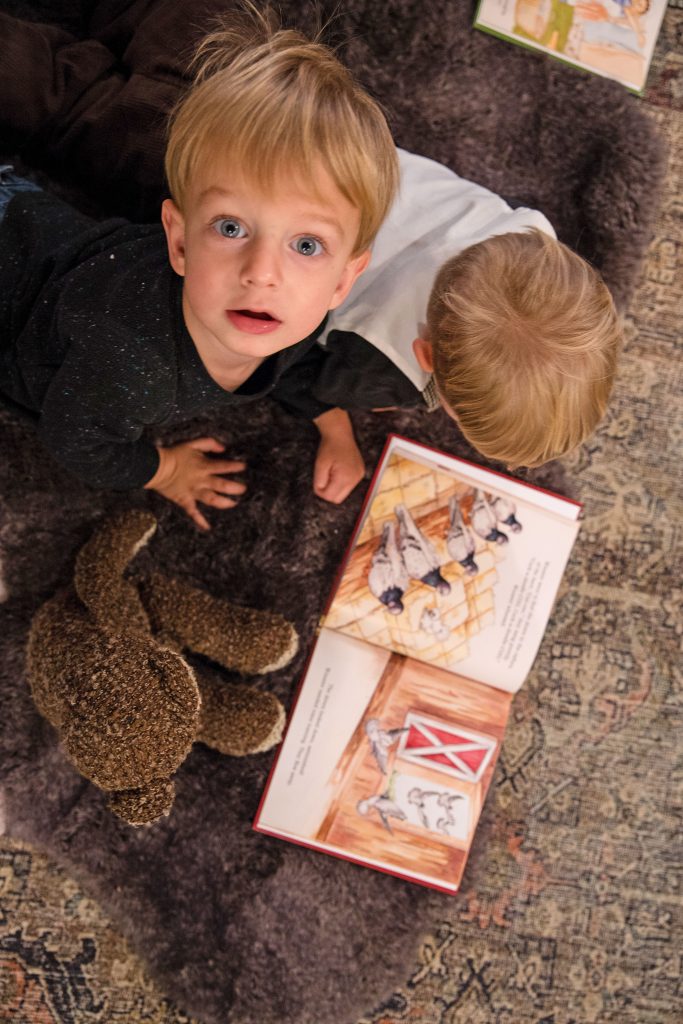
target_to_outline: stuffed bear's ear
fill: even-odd
[[[159,779],[151,782],[148,786],[137,789],[119,791],[111,794],[108,803],[111,810],[125,822],[133,826],[139,826],[150,825],[169,814],[175,797],[175,789],[174,782],[169,779]]]
[[[154,515],[143,510],[129,510],[109,519],[99,527],[78,554],[74,574],[74,585],[80,599],[98,624],[109,629],[131,630],[149,633],[149,622],[136,588],[122,577],[127,565],[155,532],[157,523]]]

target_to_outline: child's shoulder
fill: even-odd
[[[172,280],[175,276],[168,262],[165,238],[161,225],[138,225],[121,218],[99,221],[75,209],[51,194],[37,192],[28,194],[24,202],[9,204],[7,232],[15,231],[17,243],[14,252],[24,250],[19,260],[23,267],[23,276],[35,300],[54,308],[62,319],[65,315],[71,322],[98,321],[104,316],[122,326],[128,324],[137,334],[149,320],[151,325],[159,323],[158,332],[163,331],[176,303]]]
[[[0,245],[18,255],[23,253],[35,263],[50,257],[56,262],[60,256],[63,263],[70,260],[74,267],[86,261],[115,241],[132,243],[130,255],[132,261],[135,256],[134,247],[152,238],[163,243],[163,230],[160,224],[134,224],[122,217],[100,220],[78,209],[51,193],[44,191],[21,192],[10,201],[4,218],[0,224]]]
[[[141,254],[154,254],[160,262],[166,259],[162,225],[134,225],[122,218],[99,221],[49,193],[38,191],[22,193],[11,201],[0,227],[0,266],[13,266],[15,276],[37,288],[64,283],[72,272],[92,279],[92,297],[97,299],[98,287],[126,272],[137,276]]]
[[[121,350],[139,349],[151,360],[158,351],[162,361],[182,329],[182,279],[177,277],[169,264],[163,230],[154,228],[147,230],[135,225],[127,225],[106,236],[99,235],[91,240],[87,250],[81,250],[81,259],[64,276],[61,282],[59,299],[60,317],[73,324],[96,324],[118,343]]]
[[[61,247],[66,245],[90,229],[94,222],[91,218],[44,191],[21,192],[10,201],[0,227],[0,266],[5,270],[11,266],[26,278],[35,273],[44,262]]]
[[[164,233],[161,225],[136,225],[122,219],[95,220],[49,194],[37,192],[11,203],[0,233],[0,285],[8,279],[12,287],[13,323],[23,325],[24,331],[52,329],[52,324],[66,346],[89,346],[102,352],[108,347],[110,359],[132,357],[136,350],[144,360],[163,365],[178,333],[178,321],[182,322],[180,284],[168,262]],[[13,257],[5,264],[2,259],[4,250]]]

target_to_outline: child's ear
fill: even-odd
[[[418,363],[422,370],[430,374],[433,372],[433,352],[431,342],[422,337],[418,337],[413,342],[413,350]]]
[[[175,272],[180,276],[185,276],[185,232],[183,215],[172,199],[167,199],[162,203],[161,218],[166,236],[170,264]]]
[[[330,309],[335,309],[341,304],[349,293],[356,279],[366,270],[371,258],[371,254],[370,250],[366,250],[358,256],[349,260],[345,266],[344,270],[336,288],[329,306]]]

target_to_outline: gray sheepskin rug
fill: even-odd
[[[294,621],[303,641],[295,663],[256,684],[274,691],[289,707],[327,595],[362,503],[364,484],[339,508],[315,499],[310,488],[317,431],[267,403],[235,422],[194,422],[184,436],[212,433],[225,441],[231,454],[248,458],[248,496],[234,511],[212,514],[213,531],[205,537],[174,507],[152,494],[121,495],[87,489],[40,452],[30,427],[0,412],[0,695],[0,775],[9,833],[41,846],[85,884],[144,958],[170,998],[206,1024],[351,1024],[405,980],[415,961],[420,935],[452,906],[450,897],[252,832],[251,826],[273,754],[234,760],[197,745],[177,775],[177,798],[170,818],[138,832],[124,825],[106,809],[103,795],[70,768],[51,729],[34,709],[25,679],[24,652],[29,622],[38,605],[71,577],[75,553],[104,515],[131,504],[150,508],[159,518],[158,536],[139,559],[232,601],[281,612]],[[506,196],[543,210],[562,238],[599,266],[622,307],[632,291],[654,214],[662,156],[655,129],[621,87],[471,30],[473,4],[456,0],[343,0],[329,30],[342,55],[387,110],[398,144],[436,159]],[[469,458],[473,454],[445,415],[416,412],[354,416],[360,447],[371,471],[391,430]],[[3,9],[76,27],[75,5],[5,3]],[[475,879],[480,851],[499,814],[493,786],[467,871]],[[528,478],[580,498],[558,464],[528,474]],[[216,667],[196,659],[197,672],[217,673]],[[68,166],[60,172],[62,193],[70,184]],[[284,12],[295,18],[301,5],[290,0]],[[338,6],[322,3],[323,19]]]

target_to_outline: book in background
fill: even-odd
[[[643,92],[657,37],[666,7],[666,0],[480,0],[474,24],[476,28],[518,44],[540,50],[575,66],[618,81],[639,94]]]
[[[453,893],[457,890],[501,746],[513,694],[522,686],[537,652],[579,524],[579,504],[396,436],[389,439],[349,546],[300,689],[288,730],[255,820],[256,829]]]

